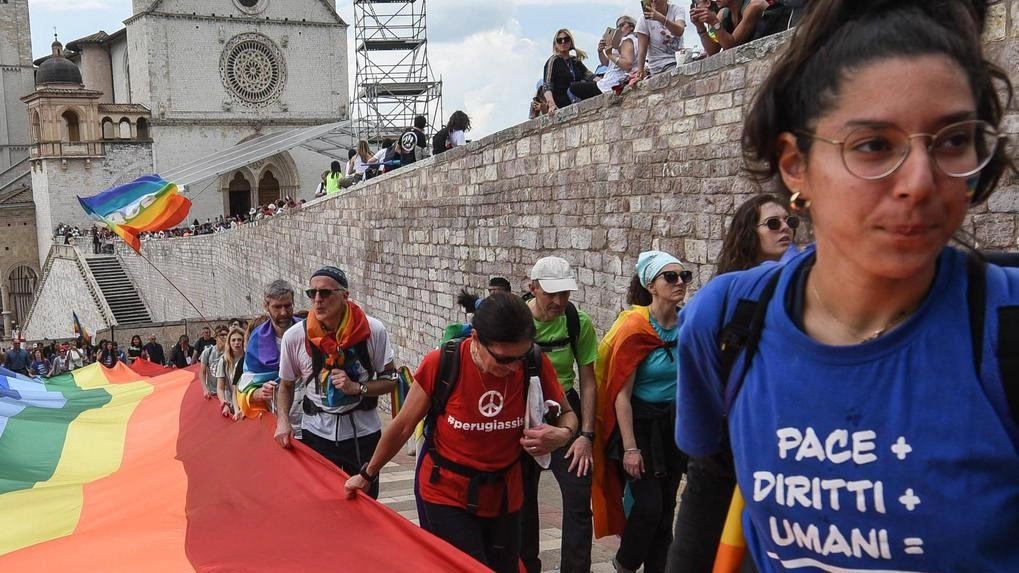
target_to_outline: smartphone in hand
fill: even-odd
[[[652,0],[641,0],[642,12],[646,13],[652,10]]]

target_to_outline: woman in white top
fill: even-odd
[[[465,132],[471,130],[471,122],[469,116],[461,110],[456,110],[450,117],[447,127],[449,131],[448,141],[450,148],[466,145],[466,139]]]
[[[682,6],[671,4],[666,0],[653,0],[650,9],[645,12],[637,22],[636,34],[639,41],[638,52],[638,66],[640,78],[662,73],[676,66],[675,53],[683,47],[683,35],[686,23],[686,11]]]
[[[636,20],[629,16],[625,15],[619,17],[616,23],[616,28],[621,38],[618,48],[605,43],[604,39],[599,42],[599,57],[602,65],[607,65],[608,69],[601,79],[594,81],[583,81],[571,83],[570,90],[573,94],[581,99],[587,99],[611,91],[617,86],[629,81],[630,74],[638,71],[637,62],[637,54],[638,38],[634,33],[636,26]]]

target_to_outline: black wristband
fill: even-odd
[[[595,432],[579,431],[577,434],[578,437],[584,437],[592,441],[593,442],[595,438]]]
[[[362,465],[359,471],[359,475],[364,479],[370,484],[375,482],[378,479],[378,475],[372,476],[367,472],[368,464],[367,462]]]

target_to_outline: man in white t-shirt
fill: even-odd
[[[683,36],[686,24],[686,10],[678,4],[672,4],[665,0],[653,0],[650,10],[644,13],[638,20],[636,30],[638,40],[638,70],[641,78],[662,73],[676,66],[675,53],[683,47]]]
[[[280,360],[280,384],[276,403],[280,411],[289,411],[294,401],[294,382],[305,380],[305,395],[301,403],[303,412],[301,441],[328,459],[350,475],[355,475],[372,456],[381,435],[382,423],[377,411],[377,397],[393,391],[397,375],[393,362],[394,355],[384,324],[368,316],[349,298],[348,281],[342,270],[327,265],[313,273],[306,293],[313,302],[307,320],[286,331],[283,336]],[[294,436],[292,423],[286,416],[278,416],[275,438],[282,447],[289,447]],[[377,499],[379,486],[375,481],[368,494]]]

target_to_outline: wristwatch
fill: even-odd
[[[584,437],[592,441],[593,442],[595,438],[595,433],[593,432],[583,431],[579,431],[577,434],[578,437]]]
[[[372,476],[367,472],[368,464],[367,462],[362,465],[359,471],[359,475],[370,484],[375,482],[378,478],[378,475]]]
[[[368,390],[367,384],[363,383],[359,383],[359,392],[362,396],[363,395],[367,394]]]

